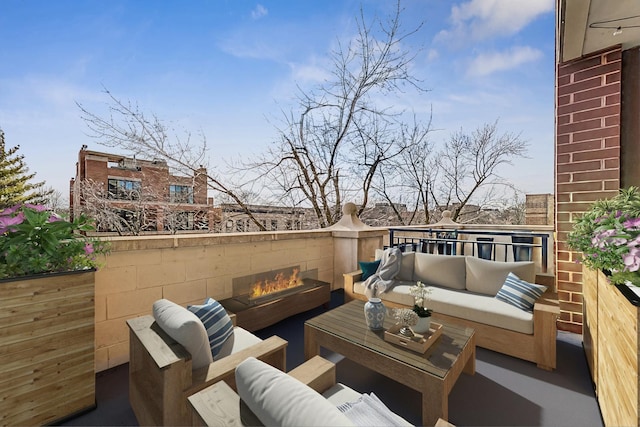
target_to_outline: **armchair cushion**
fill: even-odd
[[[201,321],[206,329],[213,359],[215,359],[226,341],[233,335],[234,331],[233,324],[229,316],[224,308],[219,302],[212,298],[208,298],[203,305],[191,305],[186,308],[196,315]]]
[[[158,325],[165,332],[173,339],[180,344],[191,354],[192,371],[208,365],[213,362],[213,358],[209,344],[206,330],[198,317],[187,309],[166,299],[161,299],[153,303],[153,316]]]
[[[271,366],[254,358],[250,357],[238,365],[235,372],[237,391],[240,397],[265,426],[349,426],[354,424],[332,404],[320,394],[298,380]]]
[[[508,303],[516,307],[526,311],[532,312],[536,300],[547,290],[547,286],[538,285],[522,280],[516,275],[510,272],[502,287],[498,292],[495,298]]]

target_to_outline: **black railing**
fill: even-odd
[[[498,248],[502,246],[504,254],[504,262],[508,261],[510,252],[508,248],[512,249],[512,260],[517,261],[531,261],[533,257],[533,250],[541,247],[541,266],[543,272],[547,272],[549,262],[548,244],[549,234],[520,231],[496,231],[457,229],[407,228],[389,228],[389,241],[391,246],[398,247],[403,251],[410,251],[430,253],[445,255],[468,255],[469,247],[471,247],[471,255],[486,259],[497,260]],[[510,237],[510,241],[493,241],[497,236]],[[467,236],[478,236],[473,239],[459,238]]]

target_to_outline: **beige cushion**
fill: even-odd
[[[416,252],[406,252],[402,254],[401,266],[400,271],[396,277],[397,280],[406,281],[413,281],[413,275],[415,259]]]
[[[531,283],[535,283],[535,266],[534,262],[502,262],[486,260],[468,256],[466,259],[466,289],[470,291],[476,292],[492,296],[496,295],[504,283],[509,273],[512,272],[521,279]]]
[[[265,426],[351,426],[354,424],[330,402],[317,392],[298,380],[267,364],[254,358],[250,357],[237,366],[235,374],[238,395]]]
[[[438,255],[423,253],[415,253],[413,281],[420,281],[426,284],[431,284],[456,289],[465,289],[465,257],[453,255]],[[500,284],[504,283],[504,278]]]
[[[153,315],[159,327],[177,342],[181,344],[191,355],[192,360],[192,370],[207,366],[214,361],[213,359],[207,333],[205,327],[197,316],[183,307],[166,299],[157,300],[153,305]]]
[[[522,310],[514,306],[490,296],[463,291],[432,286],[430,300],[426,305],[434,311],[434,316],[440,313],[492,326],[526,334],[533,334],[533,313]],[[392,292],[385,294],[385,298],[401,301],[409,297],[409,284],[395,285]]]
[[[240,327],[234,327],[234,332],[225,342],[216,356],[214,360],[218,360],[224,357],[237,352],[245,348],[247,348],[262,341],[262,340],[250,332]]]

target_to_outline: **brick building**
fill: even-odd
[[[161,160],[143,160],[112,154],[87,150],[84,145],[79,152],[75,178],[70,181],[70,214],[72,219],[75,212],[91,210],[89,208],[98,206],[99,215],[95,215],[99,231],[117,231],[127,235],[134,231],[141,232],[162,232],[184,230],[211,230],[220,217],[219,209],[213,208],[213,199],[207,197],[207,171],[203,168],[196,171],[193,176],[180,176],[172,174],[166,162]]]
[[[530,225],[554,225],[555,210],[554,208],[555,200],[553,194],[526,194],[525,209],[525,224]]]

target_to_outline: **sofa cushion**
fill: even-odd
[[[492,296],[496,295],[504,283],[510,271],[522,279],[531,283],[535,282],[535,266],[534,262],[503,262],[487,260],[468,256],[466,259],[466,289],[470,291],[476,292]]]
[[[344,415],[330,402],[317,392],[298,380],[271,366],[254,358],[250,357],[238,365],[235,372],[237,391],[240,397],[265,426],[349,426],[354,424]]]
[[[423,253],[415,253],[413,277],[408,280],[420,281],[426,284],[436,285],[456,289],[465,289],[465,256],[448,255],[438,255]],[[504,281],[504,277],[500,284],[501,286]]]
[[[546,286],[539,285],[530,283],[521,279],[517,276],[510,272],[503,285],[497,294],[495,298],[508,303],[520,309],[532,312],[536,300],[547,290]]]
[[[213,359],[206,330],[199,318],[194,314],[185,308],[166,299],[157,300],[153,305],[153,315],[159,327],[173,339],[180,344],[191,354],[192,371],[208,365],[213,362]]]
[[[201,321],[206,329],[212,355],[215,359],[223,345],[228,338],[233,335],[233,324],[229,316],[224,308],[219,302],[212,298],[208,298],[203,305],[191,305],[186,308],[196,315]]]
[[[396,277],[397,280],[408,281],[413,280],[414,260],[415,252],[403,252],[402,254],[401,267],[399,272]],[[375,254],[375,259],[380,260],[384,251],[383,249],[376,249]]]
[[[377,261],[367,262],[362,261],[358,263],[360,268],[362,271],[362,276],[361,280],[365,280],[374,274],[377,270],[380,264],[380,260],[375,260]]]
[[[533,313],[525,311],[491,296],[447,288],[432,286],[428,306],[436,317],[439,313],[488,325],[526,334],[533,334]],[[410,283],[396,285],[390,293],[385,294],[385,298],[391,301],[403,301],[407,298],[412,298],[409,293]]]

